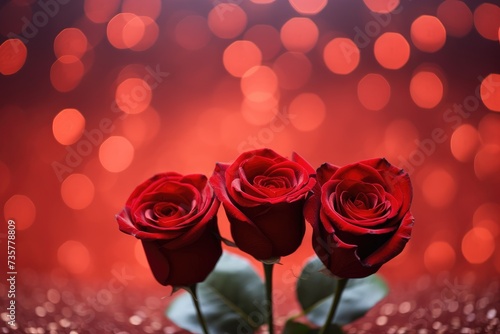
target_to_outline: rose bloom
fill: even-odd
[[[232,164],[226,164],[218,163],[210,182],[218,198],[222,203],[231,226],[231,234],[237,247],[259,260],[276,261],[279,257],[288,255],[294,252],[301,243],[305,230],[305,222],[303,214],[303,205],[315,183],[313,168],[303,159],[296,154],[292,154],[292,160],[288,160],[268,148],[242,153]]]
[[[124,208],[116,217],[120,230],[141,240],[144,248],[147,259],[156,280],[162,285],[187,286],[203,281],[212,270],[222,253],[220,238],[217,225],[217,213],[220,203],[215,197],[206,176],[197,174],[183,176],[176,173],[165,173],[154,176],[138,186],[129,197]]]
[[[393,258],[401,252],[410,238],[414,220],[409,210],[412,199],[412,188],[409,176],[406,172],[393,166],[384,159],[372,159],[341,167],[324,164],[317,170],[318,185],[305,207],[306,218],[313,227],[313,245],[316,253],[328,270],[339,278],[359,278],[368,276],[374,273],[385,263]]]

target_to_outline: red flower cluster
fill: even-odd
[[[221,241],[217,225],[217,211],[221,202],[231,225],[231,233],[235,243],[241,250],[262,261],[275,261],[294,252],[302,242],[305,230],[305,217],[314,229],[313,240],[314,249],[323,263],[334,275],[344,278],[356,278],[368,276],[402,251],[411,234],[414,219],[409,211],[412,197],[412,189],[408,174],[390,164],[384,159],[369,160],[341,167],[324,164],[316,171],[302,158],[294,153],[290,161],[267,148],[241,154],[232,164],[217,164],[210,181],[203,175],[180,175],[176,173],[159,174],[139,185],[128,199],[125,208],[116,216],[120,230],[141,239],[151,268],[156,279],[163,285],[188,286],[203,281],[213,269],[222,252]]]

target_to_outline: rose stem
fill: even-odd
[[[264,266],[265,280],[266,287],[267,305],[267,310],[268,312],[267,317],[269,330],[269,334],[274,334],[273,314],[272,281],[272,276],[274,264],[268,264],[264,263],[263,266]]]
[[[196,310],[198,320],[202,327],[203,331],[204,334],[209,334],[206,323],[202,314],[199,304],[197,293],[197,284],[193,284],[195,285],[190,286],[191,293],[190,294],[192,298],[192,300]]]
[[[318,334],[326,334],[329,327],[334,317],[343,292],[346,285],[348,281],[348,279],[339,279],[337,284],[333,302],[328,315],[325,323],[321,329]]]

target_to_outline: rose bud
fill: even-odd
[[[207,177],[203,175],[189,175],[183,176],[176,173],[165,173],[154,176],[137,187],[127,201],[125,207],[116,217],[120,230],[141,240],[149,264],[155,278],[161,285],[184,286],[189,286],[204,280],[213,269],[222,253],[221,245],[216,216],[220,203],[215,197],[213,192],[208,183]]]
[[[406,172],[393,166],[384,159],[372,159],[341,167],[337,167],[326,163],[317,170],[318,183],[314,190],[314,195],[309,198],[305,207],[306,218],[313,228],[313,246],[316,253],[328,270],[334,275],[341,278],[361,278],[373,274],[385,263],[393,258],[401,252],[410,238],[414,220],[410,210],[412,198],[412,188],[409,176]]]
[[[218,163],[210,182],[218,198],[222,202],[231,227],[231,234],[237,247],[259,260],[266,261],[276,261],[281,257],[293,253],[301,243],[305,230],[305,222],[303,214],[303,206],[307,197],[315,183],[313,168],[303,159],[294,153],[291,161],[268,149],[260,149],[241,154],[232,164],[226,164]]]

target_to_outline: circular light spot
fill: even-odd
[[[90,254],[86,246],[80,242],[72,240],[69,240],[65,242],[58,248],[57,255],[59,263],[67,269],[70,273],[75,274],[80,274],[86,271],[90,265]]]
[[[59,58],[55,61],[51,67],[50,74],[50,79],[53,86],[57,91],[62,92],[68,92],[76,88],[79,84],[83,76],[84,72],[84,66],[81,60],[74,56],[67,55]]]
[[[493,111],[500,112],[500,74],[491,74],[482,80],[480,90],[481,99],[487,108]]]
[[[456,182],[450,174],[446,170],[442,169],[434,169],[425,179],[422,186],[422,189],[425,200],[431,205],[435,207],[444,207],[452,203],[455,197],[457,191],[457,187]]]
[[[386,106],[390,99],[391,93],[391,88],[388,82],[382,75],[378,74],[370,73],[365,76],[360,80],[358,84],[357,91],[358,97],[361,103],[366,109],[376,111],[383,109]]]
[[[465,258],[469,263],[476,264],[480,264],[486,262],[490,258],[493,253],[495,249],[495,244],[494,239],[490,232],[486,229],[481,227],[475,227],[468,231],[465,235],[462,240],[462,252]]]
[[[17,39],[6,39],[0,46],[0,72],[4,75],[10,75],[14,74],[20,70],[23,66],[26,60],[27,56],[27,48],[21,40]]]
[[[268,100],[274,96],[277,90],[278,86],[277,76],[272,69],[266,66],[255,66],[247,71],[241,78],[241,89],[246,98],[257,102],[262,101]]]
[[[456,256],[454,250],[449,243],[442,241],[437,241],[430,244],[425,251],[424,256],[424,263],[426,267],[430,272],[437,273],[443,271],[447,271],[453,268],[455,261]]]
[[[489,144],[482,147],[477,153],[474,159],[474,170],[476,175],[478,179],[482,180],[486,180],[491,177],[497,176],[500,169],[500,146],[493,144]]]
[[[298,89],[305,85],[311,77],[312,67],[308,57],[301,53],[291,52],[286,52],[277,58],[273,65],[273,69],[278,77],[279,87],[290,90]]]
[[[411,38],[413,43],[419,50],[430,53],[436,52],[442,48],[446,41],[446,32],[445,28],[441,22],[437,17],[428,15],[422,15],[413,22],[411,26]]]
[[[435,73],[426,71],[420,71],[412,77],[410,84],[410,93],[412,98],[416,105],[422,108],[431,109],[437,106],[440,102],[443,96],[444,87],[439,77]]]
[[[117,11],[119,7],[120,0],[108,0],[104,1],[100,0],[85,0],[84,5],[84,10],[85,14],[89,20],[95,23],[104,23],[109,21]]]
[[[475,9],[474,14],[474,24],[476,29],[481,36],[487,39],[492,40],[499,40],[498,33],[500,26],[500,6],[490,3],[482,3]]]
[[[490,113],[483,116],[479,123],[478,129],[480,137],[483,143],[487,144],[491,144],[500,143],[500,117],[495,113]]]
[[[114,47],[118,49],[125,49],[130,47],[126,45],[131,43],[133,38],[138,38],[135,36],[128,36],[124,30],[128,23],[138,16],[134,14],[130,13],[120,13],[116,15],[108,22],[106,32],[109,43]]]
[[[267,4],[272,3],[276,0],[249,0],[252,2],[258,4]]]
[[[122,32],[122,41],[126,48],[131,48],[138,44],[143,38],[145,33],[145,23],[138,16],[134,16],[129,20],[126,23],[123,27]]]
[[[11,197],[5,202],[4,207],[4,216],[5,220],[13,219],[16,223],[16,230],[24,230],[29,228],[33,223],[35,219],[36,215],[36,208],[34,204],[30,198],[24,195],[16,194]]]
[[[247,15],[240,6],[232,3],[220,3],[212,8],[208,15],[208,25],[213,34],[219,38],[228,39],[235,38],[243,32],[247,24]]]
[[[326,107],[322,99],[317,94],[311,93],[301,93],[294,98],[290,104],[288,110],[290,120],[293,126],[300,131],[306,132],[314,130],[319,127],[324,120],[326,115]]]
[[[204,17],[196,15],[188,15],[181,20],[176,26],[174,32],[175,39],[178,44],[182,47],[188,50],[192,51],[201,49],[209,43],[211,36],[206,19]]]
[[[388,32],[381,35],[374,43],[374,55],[379,64],[385,68],[394,70],[402,68],[408,61],[410,56],[410,46],[406,39],[401,34],[392,32]]]
[[[455,129],[451,137],[450,143],[451,151],[453,155],[458,161],[465,162],[470,160],[474,157],[476,150],[480,144],[479,135],[477,131],[472,125],[468,124],[464,124]]]
[[[87,208],[93,201],[95,192],[95,188],[93,183],[86,175],[82,174],[75,174],[77,173],[69,175],[62,183],[61,186],[61,195],[64,202],[67,206],[75,210],[79,210]]]
[[[128,78],[121,82],[118,86],[116,90],[115,99],[118,107],[123,111],[128,114],[135,114],[143,112],[150,104],[152,97],[152,92],[150,87],[145,80],[138,78]]]
[[[295,17],[287,21],[282,27],[280,33],[281,40],[283,44],[289,51],[302,52],[308,52],[315,46],[319,35],[319,31],[315,23],[311,19],[302,17]]]
[[[223,54],[223,63],[227,71],[232,75],[236,77],[241,77],[252,67],[260,65],[262,60],[262,56],[261,52],[257,46],[252,42],[244,40],[240,40],[234,42],[228,46],[225,50]]]
[[[125,26],[124,30],[124,34],[126,34],[128,28],[126,27],[133,21],[139,20],[143,23],[136,22],[135,24],[139,24],[144,27],[141,37],[137,42],[133,41],[125,44],[130,44],[130,49],[134,51],[143,51],[148,49],[155,44],[158,38],[159,32],[159,28],[156,22],[151,18],[147,16],[139,16],[135,18]]]
[[[368,8],[373,12],[378,13],[389,13],[391,12],[399,6],[400,1],[398,0],[363,0],[363,1]]]
[[[161,0],[123,0],[122,7],[122,12],[126,12],[135,14],[139,16],[147,16],[153,19],[157,19],[161,11]]]
[[[258,24],[253,26],[246,31],[244,35],[244,38],[254,43],[261,50],[263,59],[265,60],[269,60],[275,57],[281,49],[281,45],[280,34],[273,26],[267,25]]]
[[[495,203],[487,202],[479,206],[475,211],[473,217],[473,223],[474,227],[482,227],[488,229],[495,238],[500,234],[500,205]]]
[[[114,173],[120,172],[128,168],[133,160],[134,154],[134,149],[132,145],[126,138],[119,136],[111,136],[102,143],[99,149],[99,159],[103,167],[107,170]]]
[[[326,65],[331,72],[338,74],[349,74],[358,66],[360,59],[360,51],[353,41],[347,38],[335,38],[326,45],[323,52],[323,57]]]
[[[75,28],[66,28],[61,31],[56,37],[54,41],[54,52],[57,58],[67,55],[74,56],[80,59],[86,52],[88,43],[87,38],[83,32],[79,29]]]
[[[312,15],[319,13],[326,6],[328,1],[326,0],[289,0],[289,1],[291,5],[297,12],[301,14]]]
[[[70,145],[76,142],[80,138],[84,131],[85,127],[85,119],[81,113],[77,109],[68,108],[61,111],[55,116],[52,124],[52,128],[53,134],[55,138],[60,144],[65,145]]]
[[[448,35],[455,37],[463,37],[467,35],[472,28],[473,24],[473,15],[471,11],[465,2],[461,1],[453,0],[446,0],[440,4],[437,10],[437,16],[444,26]]]

